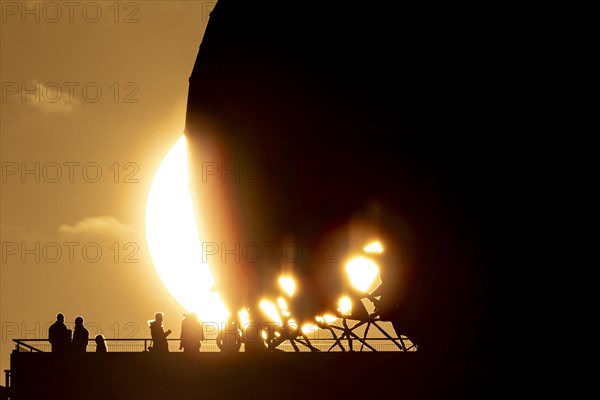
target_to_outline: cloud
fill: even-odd
[[[79,221],[73,225],[68,225],[64,224],[59,226],[58,230],[60,234],[102,234],[119,235],[131,232],[131,227],[110,216],[98,216],[94,217],[87,217]]]
[[[34,81],[33,83],[36,89],[39,93],[39,101],[32,102],[31,104],[38,107],[45,112],[54,113],[70,113],[73,111],[78,100],[73,97],[72,89],[63,86],[55,82],[45,83]]]
[[[81,104],[82,88],[80,82],[41,82],[36,79],[28,81],[12,81],[2,82],[3,93],[2,96],[2,102],[8,102],[22,104],[32,107],[44,113],[59,114],[70,114]]]

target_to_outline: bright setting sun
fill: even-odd
[[[217,292],[210,291],[215,282],[208,264],[203,259],[200,239],[188,181],[188,164],[186,139],[183,135],[173,146],[163,159],[153,179],[146,205],[146,235],[150,253],[155,269],[163,283],[172,295],[186,310],[195,312],[202,321],[219,323],[226,320],[230,314]]]

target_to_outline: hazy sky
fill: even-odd
[[[152,178],[163,156],[183,132],[189,77],[214,1],[103,1],[48,2],[2,0],[0,80],[2,85],[0,154],[2,164],[1,201],[0,336],[0,370],[8,369],[13,338],[42,338],[57,312],[63,312],[70,326],[78,314],[84,317],[92,336],[101,331],[107,337],[150,337],[147,322],[159,310],[165,312],[165,327],[178,336],[183,309],[165,289],[151,264],[145,238],[145,206]]]

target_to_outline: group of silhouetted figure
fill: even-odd
[[[89,340],[89,331],[84,325],[84,320],[80,315],[75,318],[73,331],[67,327],[64,321],[65,317],[62,313],[58,313],[55,321],[49,328],[48,337],[53,353],[86,353]],[[200,352],[201,343],[204,339],[203,325],[199,322],[196,313],[184,313],[184,318],[181,324],[180,346],[179,349],[185,352]],[[171,330],[164,331],[163,324],[164,317],[162,312],[156,312],[154,320],[149,321],[150,330],[152,342],[147,350],[154,353],[169,352],[167,337],[171,334]],[[96,352],[101,353],[107,353],[107,348],[104,336],[101,334],[95,335]]]
[[[76,316],[74,323],[74,330],[68,329],[64,322],[64,315],[60,313],[56,316],[56,321],[49,327],[49,341],[52,348],[52,352],[61,353],[86,353],[89,340],[89,331],[84,325],[84,319],[80,316]],[[108,352],[103,335],[99,334],[95,338],[96,348],[96,352]]]
[[[200,351],[201,343],[204,339],[203,327],[198,319],[196,313],[185,313],[181,325],[181,329],[179,350],[189,353],[196,353]],[[164,315],[160,312],[156,312],[154,320],[149,321],[152,343],[148,350],[154,353],[164,353],[169,352],[167,337],[171,334],[171,330],[165,331],[163,327]],[[217,345],[222,352],[236,352],[240,350],[241,346],[241,336],[234,321],[229,321],[226,325],[217,335],[216,341]]]
[[[185,313],[181,325],[180,344],[179,349],[185,352],[200,352],[201,342],[204,338],[203,326],[199,321],[196,314],[192,313]],[[152,343],[148,350],[156,353],[169,352],[167,337],[171,334],[171,330],[164,331],[163,324],[164,317],[162,312],[156,312],[154,321],[149,321]]]

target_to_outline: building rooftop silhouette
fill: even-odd
[[[389,394],[390,389],[408,399],[424,390],[415,379],[419,369],[419,353],[405,337],[403,343],[385,338],[376,338],[352,342],[352,352],[347,341],[343,340],[338,343],[333,339],[311,339],[313,346],[322,351],[313,351],[301,344],[294,348],[290,343],[281,343],[277,351],[251,352],[224,353],[219,351],[214,340],[205,339],[199,353],[185,353],[177,350],[178,339],[169,339],[170,353],[156,354],[147,351],[151,338],[136,339],[106,339],[109,352],[96,354],[92,339],[86,353],[57,354],[49,351],[49,343],[43,339],[15,339],[15,349],[11,355],[11,369],[6,375],[9,396],[4,398],[14,400],[41,399],[188,399],[299,398],[351,398],[361,392],[377,397]],[[397,381],[405,382],[398,387]]]

